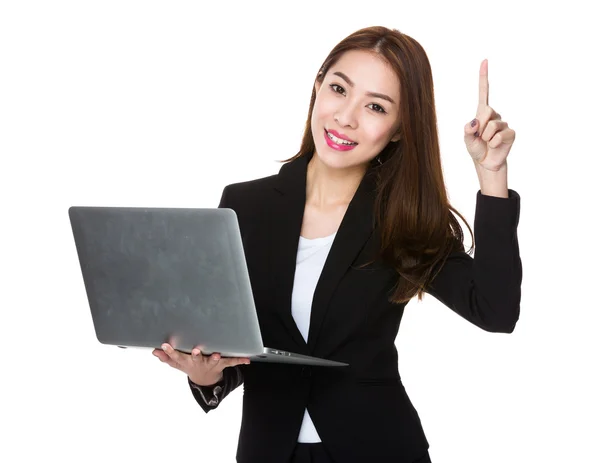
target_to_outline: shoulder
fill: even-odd
[[[264,201],[268,201],[273,195],[276,184],[277,174],[256,179],[229,184],[223,189],[221,201],[218,207],[230,208],[235,210],[238,214],[244,211],[251,210],[257,206],[264,205]]]

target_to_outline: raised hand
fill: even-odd
[[[475,119],[465,126],[464,140],[468,151],[476,164],[489,171],[498,171],[506,166],[506,160],[515,138],[515,131],[509,128],[507,123],[501,120],[501,115],[488,105],[489,96],[488,63],[487,59],[480,64],[479,85],[479,100]]]

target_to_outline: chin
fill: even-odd
[[[329,152],[325,151],[325,155],[321,154],[317,147],[317,155],[319,159],[319,162],[325,165],[330,168],[335,169],[350,169],[359,167],[364,165],[368,165],[369,160],[358,159],[354,156],[351,156],[345,153]]]

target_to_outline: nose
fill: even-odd
[[[337,121],[340,126],[345,127],[356,128],[357,124],[357,110],[356,105],[349,101],[340,105],[334,115],[334,120]]]

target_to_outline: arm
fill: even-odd
[[[228,367],[223,370],[223,377],[221,381],[211,386],[201,386],[193,383],[188,376],[188,383],[194,397],[203,410],[207,413],[211,410],[215,409],[219,404],[229,393],[243,383],[243,373],[241,367],[237,365],[232,367]]]
[[[513,331],[520,314],[522,269],[517,236],[520,208],[520,196],[515,190],[508,190],[508,198],[483,194],[478,190],[474,223],[475,252],[474,259],[463,251],[451,253],[439,273],[426,290],[435,297],[462,317],[486,331],[509,333]]]

